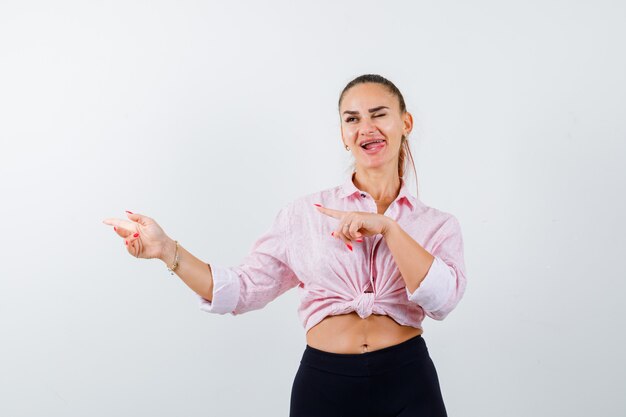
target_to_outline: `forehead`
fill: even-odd
[[[360,110],[382,105],[386,105],[392,109],[398,109],[399,105],[397,98],[383,85],[376,83],[362,83],[354,86],[347,91],[342,100],[340,111],[349,110]]]

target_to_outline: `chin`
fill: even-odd
[[[356,165],[357,169],[361,168],[364,169],[377,169],[384,168],[385,166],[390,164],[390,162],[388,161],[365,161],[362,163]]]

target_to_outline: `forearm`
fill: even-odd
[[[389,217],[389,224],[383,235],[387,245],[401,274],[405,281],[407,289],[412,293],[418,288],[420,284],[427,274],[435,258],[399,226],[397,222]]]
[[[179,243],[178,253],[179,259],[179,265],[173,272],[180,277],[185,284],[195,292],[209,301],[212,301],[213,289],[213,278],[211,270],[208,264],[202,261],[183,248]],[[169,268],[174,262],[175,258],[176,242],[169,238],[164,244],[164,248],[160,258]]]

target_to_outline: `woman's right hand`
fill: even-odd
[[[114,226],[116,233],[125,240],[127,249],[130,254],[138,258],[152,259],[154,258],[163,259],[164,254],[167,244],[171,239],[167,236],[163,230],[152,218],[137,213],[133,213],[126,211],[127,215],[130,220],[111,218],[103,219],[103,223]]]

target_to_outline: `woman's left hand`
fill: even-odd
[[[336,228],[331,234],[336,238],[341,238],[347,245],[353,240],[358,241],[363,236],[370,236],[378,234],[385,234],[394,220],[381,214],[375,213],[356,211],[344,211],[327,208],[315,205],[321,213],[340,220]]]

